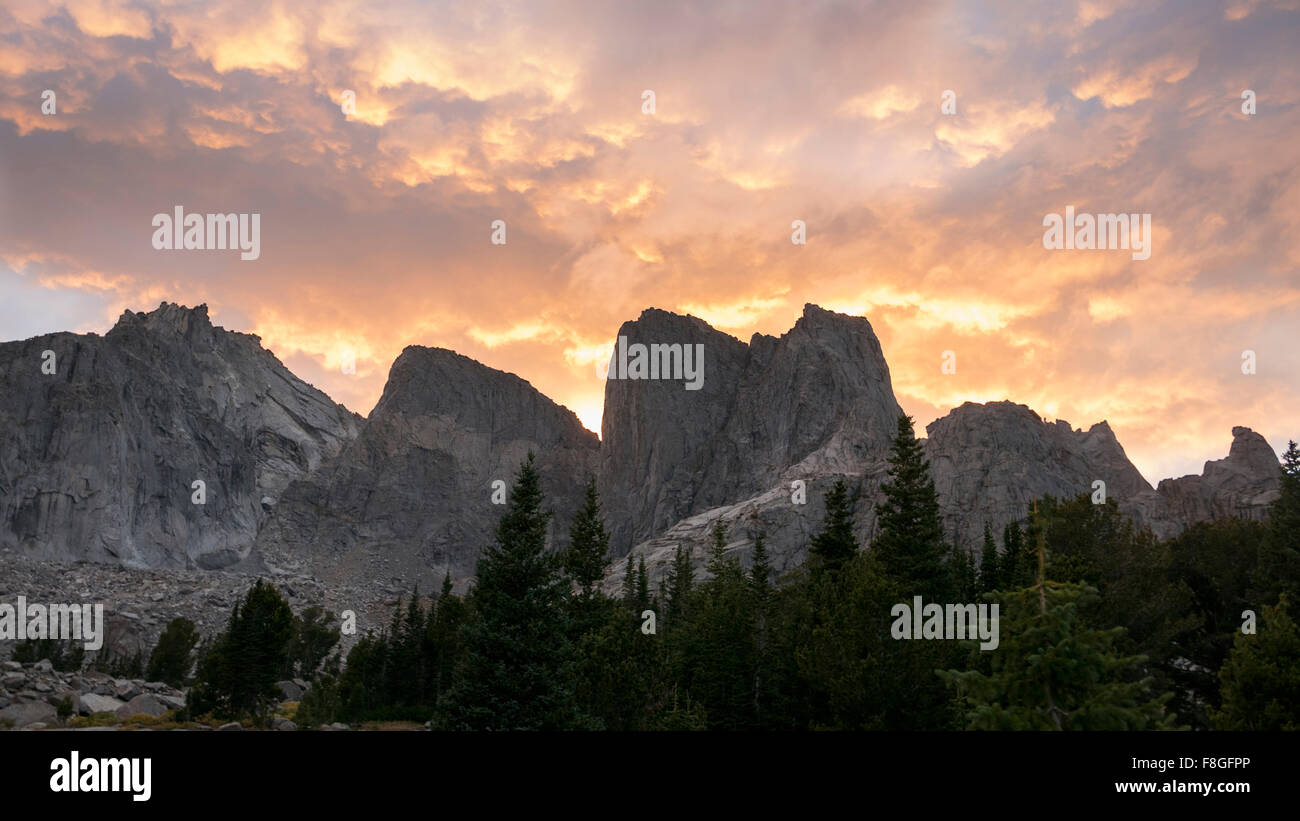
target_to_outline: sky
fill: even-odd
[[[1300,1],[860,2],[350,2],[79,0],[63,3],[7,0],[0,9],[0,340],[61,330],[106,333],[123,311],[206,303],[215,324],[255,334],[293,371],[362,415],[379,399],[390,364],[407,344],[443,346],[524,378],[599,432],[604,383],[597,372],[621,324],[650,306],[697,316],[740,339],[787,332],[808,302],[868,318],[881,340],[900,404],[922,427],[962,403],[1010,399],[1083,429],[1106,419],[1148,481],[1191,473],[1226,454],[1235,424],[1261,432],[1280,453],[1300,422]],[[156,250],[154,214],[259,213],[260,256],[245,261],[237,250]],[[1044,218],[1070,207],[1084,214],[1150,214],[1152,252],[1044,248]],[[505,222],[505,244],[493,244],[493,221]],[[805,224],[806,243],[792,242],[794,220]]]

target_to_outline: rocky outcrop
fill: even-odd
[[[1202,474],[1162,480],[1154,492],[1145,493],[1125,507],[1139,523],[1149,527],[1159,538],[1170,538],[1192,523],[1234,517],[1261,521],[1266,517],[1268,508],[1280,493],[1281,479],[1277,455],[1261,435],[1245,427],[1233,427],[1233,439],[1227,458],[1205,462]]]
[[[212,326],[205,306],[189,309],[164,302],[155,312],[137,314],[127,310],[107,335],[58,333],[0,345],[0,379],[6,387],[0,403],[0,544],[34,557],[118,562],[131,567],[223,567],[242,559],[250,550],[265,509],[292,480],[305,476],[355,436],[358,418],[288,371],[254,336]],[[204,504],[194,503],[201,486]]]
[[[1105,421],[1095,424],[1086,432],[1074,429],[1062,419],[1049,424],[1026,406],[1005,401],[985,404],[965,403],[928,426],[925,448],[944,514],[945,527],[950,539],[969,548],[980,544],[985,521],[999,534],[1006,523],[1023,519],[1030,500],[1048,495],[1063,498],[1094,492],[1094,482],[1103,481],[1106,496],[1123,503],[1152,488],[1130,462]]]
[[[986,520],[1000,541],[1003,525],[1024,520],[1030,500],[1048,495],[1064,498],[1093,493],[1098,480],[1104,482],[1106,498],[1115,500],[1121,510],[1161,539],[1171,538],[1193,523],[1231,516],[1261,520],[1280,489],[1280,473],[1276,454],[1262,437],[1246,428],[1233,428],[1234,441],[1228,458],[1206,463],[1203,475],[1166,480],[1153,490],[1132,464],[1104,420],[1084,432],[1061,420],[1047,422],[1027,407],[1008,402],[982,404],[966,403],[928,426],[923,446],[936,484],[947,537],[965,549],[978,551]],[[877,512],[884,498],[881,486],[888,480],[886,451],[856,472],[806,470],[801,474],[807,489],[806,505],[794,504],[790,487],[785,482],[748,498],[687,517],[635,546],[627,558],[613,564],[605,589],[617,591],[629,559],[644,557],[653,582],[663,579],[679,544],[690,552],[697,566],[704,565],[716,521],[728,528],[729,549],[747,565],[756,531],[765,532],[772,567],[779,572],[795,568],[805,560],[810,537],[819,529],[824,513],[824,496],[836,480],[843,479],[857,499],[854,509],[854,530],[860,545],[869,545],[877,530]]]
[[[493,481],[503,481],[508,489],[525,457],[534,452],[546,498],[556,514],[551,521],[552,546],[557,548],[566,540],[569,521],[581,502],[585,480],[597,470],[599,440],[568,410],[554,403],[521,378],[486,366],[448,350],[411,346],[394,362],[382,397],[356,439],[309,478],[291,484],[258,538],[259,557],[274,568],[335,581],[362,578],[401,578],[432,591],[447,571],[461,581],[473,575],[479,553],[491,543],[503,506],[493,503]]]
[[[213,327],[205,309],[164,304],[149,314],[126,313],[106,336],[57,334],[0,345],[0,375],[8,389],[0,400],[0,556],[58,564],[81,561],[178,574],[219,568],[236,573],[269,573],[280,582],[353,596],[340,609],[366,610],[417,584],[428,593],[448,571],[464,588],[504,509],[493,502],[493,482],[511,483],[527,453],[534,453],[552,510],[551,548],[562,547],[587,476],[597,474],[616,559],[632,551],[658,573],[681,543],[703,558],[713,523],[727,523],[733,550],[747,556],[754,531],[765,531],[775,569],[788,570],[803,561],[810,536],[820,526],[825,493],[840,478],[856,493],[855,530],[863,546],[875,536],[890,443],[900,411],[880,344],[868,321],[807,305],[792,330],[779,337],[755,334],[747,344],[690,317],[651,308],[621,327],[614,346],[616,369],[606,384],[603,443],[572,415],[521,379],[446,350],[411,346],[394,362],[380,403],[364,422],[291,374],[252,336]],[[1260,435],[1237,427],[1228,458],[1207,463],[1203,474],[1147,484],[1104,421],[1082,431],[1010,402],[962,405],[929,425],[925,442],[949,537],[965,548],[977,547],[985,521],[998,533],[1037,497],[1092,493],[1098,480],[1126,513],[1164,539],[1196,521],[1232,516],[1262,518],[1280,483],[1276,456]],[[132,594],[109,625],[109,641],[128,648],[137,630],[141,601]],[[630,379],[616,361],[640,345],[656,359],[655,379]],[[103,593],[83,579],[97,574],[77,569],[68,584],[84,598]],[[206,504],[194,504],[194,482],[204,481]],[[690,350],[697,379],[680,366]]]
[[[836,314],[809,304],[793,329],[779,338],[756,334],[747,345],[715,330],[701,320],[652,309],[618,330],[628,344],[700,345],[704,358],[703,387],[692,392],[681,380],[610,379],[606,382],[600,486],[608,508],[615,556],[684,519],[764,493],[786,479],[835,473],[861,473],[887,451],[899,411],[879,341],[865,318]]]

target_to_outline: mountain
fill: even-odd
[[[825,493],[842,478],[856,495],[854,527],[863,546],[874,536],[891,440],[900,411],[881,346],[868,320],[807,305],[792,329],[779,337],[756,334],[746,344],[691,317],[650,308],[618,331],[605,397],[603,442],[526,381],[447,350],[410,346],[394,362],[380,402],[364,421],[292,375],[255,337],[212,326],[205,306],[189,309],[165,303],[152,313],[126,313],[105,337],[61,333],[0,345],[0,372],[8,389],[0,400],[0,546],[34,559],[89,560],[136,567],[234,570],[315,577],[329,584],[372,583],[393,591],[417,582],[427,591],[448,572],[462,585],[470,579],[504,509],[493,501],[494,482],[510,483],[526,454],[535,453],[552,509],[551,548],[562,548],[587,476],[597,475],[616,562],[608,583],[615,586],[629,555],[643,556],[659,575],[680,543],[702,558],[715,521],[727,523],[731,550],[746,555],[758,528],[766,531],[771,559],[778,572],[798,565],[822,519]],[[1092,493],[1098,480],[1123,511],[1164,539],[1197,521],[1229,516],[1262,517],[1279,488],[1278,458],[1260,435],[1238,426],[1227,458],[1206,463],[1204,473],[1149,485],[1131,463],[1106,421],[1082,431],[1011,402],[966,403],[927,426],[925,444],[949,537],[966,549],[977,549],[985,521],[995,529],[1022,518],[1030,498]],[[206,505],[191,502],[195,480],[206,482]],[[54,373],[41,371],[52,354]]]
[[[701,320],[651,309],[618,330],[628,343],[701,345],[705,363],[702,389],[690,392],[680,381],[612,379],[606,381],[600,486],[610,514],[613,554],[618,555],[679,521],[766,491],[787,477],[861,471],[887,451],[899,412],[880,344],[866,319],[836,314],[808,304],[793,329],[779,338],[755,333],[748,345],[709,327]]]
[[[545,494],[555,513],[550,525],[553,549],[565,543],[570,520],[582,501],[585,480],[597,470],[599,439],[581,426],[575,414],[551,401],[518,376],[492,369],[450,350],[410,346],[394,361],[382,397],[353,441],[309,477],[290,484],[258,538],[256,556],[278,570],[304,573],[330,580],[363,578],[411,580],[432,591],[447,571],[457,580],[473,576],[479,553],[491,543],[503,507],[492,502],[494,480],[504,481],[507,492],[523,459],[535,452]]]
[[[289,372],[254,336],[212,326],[204,305],[190,309],[164,302],[155,312],[126,312],[106,335],[60,333],[0,344],[0,375],[6,388],[0,403],[0,545],[40,558],[111,561],[138,567],[223,567],[246,557],[264,515],[263,503],[337,453],[355,435],[359,418]],[[203,482],[205,504],[195,504],[195,482]]]

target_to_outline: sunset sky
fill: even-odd
[[[1234,424],[1255,428],[1280,452],[1300,427],[1300,2],[764,2],[220,2],[5,2],[0,9],[0,340],[59,330],[106,332],[123,310],[207,302],[214,323],[255,334],[296,373],[363,415],[378,399],[391,362],[406,344],[443,346],[523,377],[599,432],[603,384],[595,372],[621,323],[651,306],[698,316],[741,339],[789,330],[807,302],[868,317],[882,341],[900,403],[922,426],[965,401],[1013,400],[1082,428],[1106,418],[1148,481],[1191,472],[1226,454]],[[152,217],[179,204],[188,212],[261,214],[261,258],[242,262],[237,251],[154,251]],[[1148,261],[1124,251],[1046,251],[1042,218],[1072,205],[1080,213],[1151,213],[1155,244]],[[791,244],[791,221],[807,222],[807,245]],[[489,242],[495,219],[507,222],[507,245]],[[1242,375],[1242,351],[1255,351],[1258,373]],[[43,90],[56,92],[57,114],[41,113]],[[943,351],[956,352],[957,373],[940,373]],[[355,376],[339,372],[348,350],[358,358]],[[943,91],[955,92],[956,114],[941,112]],[[1256,114],[1242,113],[1244,90],[1255,92]],[[355,91],[355,114],[340,110],[344,91]],[[655,113],[643,114],[643,90],[655,92]]]

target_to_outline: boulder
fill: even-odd
[[[10,705],[0,710],[0,722],[9,722],[16,728],[20,729],[29,725],[41,722],[48,724],[53,723],[57,720],[57,712],[53,706],[41,701],[36,701]]]
[[[300,700],[303,694],[303,689],[293,681],[288,680],[276,681],[276,685],[280,692],[282,697],[282,701],[291,701],[295,702]]]
[[[168,708],[152,694],[142,694],[135,697],[115,711],[115,715],[119,718],[124,719],[137,715],[147,715],[153,717],[159,717],[168,712]]]
[[[115,698],[95,693],[85,693],[80,696],[80,703],[79,712],[83,715],[89,715],[95,713],[116,713],[118,709],[124,706],[124,702]]]

